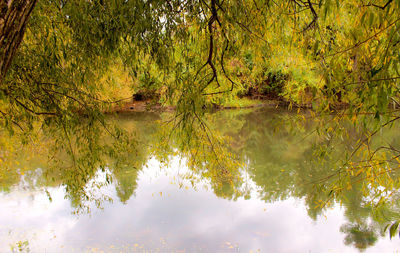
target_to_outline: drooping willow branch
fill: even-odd
[[[206,6],[208,8],[211,10],[211,16],[207,24],[209,35],[209,48],[207,61],[201,66],[195,75],[194,82],[197,78],[200,72],[208,65],[212,70],[213,74],[212,76],[207,83],[201,90],[203,90],[208,87],[210,83],[211,83],[215,80],[219,88],[220,86],[218,79],[217,70],[215,66],[213,61],[214,51],[214,22],[218,20],[218,15],[216,5],[216,0],[212,0],[210,6],[202,0],[202,1]]]
[[[217,84],[218,88],[222,86],[219,84],[217,69],[214,62],[214,57],[217,52],[215,52],[214,38],[214,33],[217,25],[221,30],[225,41],[225,45],[223,49],[220,57],[220,61],[221,69],[223,74],[228,80],[231,84],[231,86],[228,90],[209,93],[204,93],[201,95],[212,95],[224,93],[232,91],[236,84],[228,74],[225,68],[224,62],[225,52],[229,50],[230,41],[218,15],[218,9],[223,11],[222,4],[217,1],[219,0],[211,0],[210,6],[203,0],[202,1],[205,5],[211,12],[211,16],[207,24],[207,27],[209,35],[209,46],[208,57],[205,63],[198,70],[195,75],[194,81],[196,81],[201,71],[207,66],[211,67],[212,72],[212,76],[202,88],[201,91],[204,91],[214,80]]]
[[[388,0],[388,2],[383,6],[378,5],[370,2],[369,4],[363,5],[363,7],[368,7],[370,6],[382,9],[383,11],[387,6],[388,8],[389,4],[394,0]]]

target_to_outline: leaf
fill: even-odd
[[[400,221],[397,221],[393,223],[390,227],[390,239],[395,236],[395,234],[397,231],[399,224]]]

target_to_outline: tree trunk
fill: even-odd
[[[27,22],[30,15],[37,1],[38,0],[0,0],[0,83],[2,82],[14,56],[22,40]]]

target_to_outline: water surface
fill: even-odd
[[[331,165],[326,165],[312,161],[319,146],[326,143],[315,135],[309,135],[313,124],[309,122],[295,123],[290,113],[273,110],[225,111],[207,116],[207,123],[212,130],[231,139],[228,149],[240,161],[239,179],[225,180],[214,175],[212,169],[188,166],[188,157],[181,153],[176,140],[172,140],[168,154],[159,154],[157,135],[158,130],[164,126],[157,120],[164,120],[163,115],[146,113],[119,116],[118,119],[124,127],[135,129],[141,141],[140,150],[132,155],[135,163],[129,167],[97,169],[84,189],[92,199],[78,201],[67,189],[62,177],[55,173],[51,177],[45,163],[33,163],[30,169],[11,182],[1,182],[0,205],[0,252],[91,252],[360,252],[399,252],[400,240],[381,233],[384,224],[375,220],[370,209],[365,204],[359,188],[355,187],[347,193],[346,197],[329,207],[316,208],[317,193],[310,179],[329,175],[344,148],[352,140],[344,140],[340,143],[332,142],[336,148],[332,152]],[[395,128],[382,133],[379,139],[396,142],[399,136]],[[112,182],[107,184],[107,175],[112,175]],[[304,131],[297,131],[301,127]]]

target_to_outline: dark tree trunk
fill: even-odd
[[[27,22],[30,15],[37,1],[38,0],[0,0],[0,83],[2,82],[14,56],[22,40]]]

